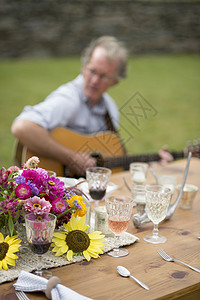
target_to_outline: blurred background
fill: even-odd
[[[168,145],[169,150],[181,151],[186,147],[188,140],[198,143],[200,123],[200,90],[199,86],[200,72],[200,59],[199,55],[200,45],[200,1],[148,0],[144,1],[124,0],[23,0],[0,0],[0,7],[0,134],[0,166],[8,167],[13,164],[13,159],[15,140],[10,131],[11,124],[14,119],[22,110],[25,105],[33,105],[41,101],[52,91],[60,85],[72,79],[79,74],[81,65],[80,60],[81,53],[91,40],[103,35],[113,35],[125,43],[130,53],[128,77],[118,85],[109,90],[110,95],[114,98],[121,112],[120,135],[129,153],[136,154],[156,152],[164,145]],[[136,105],[140,102],[152,109],[148,115],[140,115],[140,119],[132,121],[128,117],[127,110],[130,101]],[[123,112],[125,103],[127,112]]]

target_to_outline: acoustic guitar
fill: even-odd
[[[158,161],[160,158],[158,154],[153,153],[149,154],[137,155],[132,155],[126,154],[126,151],[119,137],[116,133],[109,131],[88,135],[78,133],[61,127],[57,127],[49,133],[57,142],[70,149],[77,152],[87,153],[96,158],[98,166],[103,166],[112,169],[113,172],[117,171],[126,170],[129,168],[130,163],[135,162],[143,162]],[[59,161],[52,159],[40,156],[33,152],[29,150],[26,146],[22,145],[18,142],[16,150],[15,161],[20,165],[25,162],[32,156],[38,156],[40,160],[39,166],[44,169],[51,170],[56,172],[57,176],[71,176],[70,170],[65,166],[62,165]],[[182,151],[177,152],[177,151],[170,152],[175,159],[182,158],[186,157],[189,151],[193,152],[193,156],[199,157],[200,152],[200,148],[199,144],[196,144]]]

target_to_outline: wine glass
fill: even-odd
[[[167,238],[163,236],[158,235],[158,225],[161,221],[165,219],[172,194],[170,189],[162,185],[158,185],[157,184],[153,185],[146,185],[146,206],[145,208],[147,215],[154,225],[153,233],[152,235],[148,235],[143,238],[147,242],[155,244],[164,243],[167,241]]]
[[[111,170],[107,168],[101,167],[91,167],[86,169],[86,179],[88,183],[89,194],[94,201],[94,206],[97,207],[99,203],[104,197],[106,193],[106,189],[110,178],[111,172]],[[95,207],[91,214],[91,229],[94,228],[95,224]]]
[[[147,175],[148,169],[148,164],[146,163],[131,163],[130,166],[130,170],[131,180],[132,180],[134,184],[140,185],[145,183]]]
[[[110,229],[114,234],[115,240],[115,248],[111,251],[107,253],[109,255],[113,257],[122,257],[128,255],[129,253],[127,249],[119,249],[119,243],[118,241],[121,233],[125,232],[127,230],[129,221],[132,213],[133,202],[130,197],[124,196],[111,196],[111,197],[105,199],[107,213],[108,225]]]
[[[37,270],[34,273],[39,276],[46,277],[44,278],[49,278],[52,276],[51,272],[47,271],[48,270],[43,271],[42,268],[42,255],[47,252],[51,244],[51,243],[53,236],[56,223],[56,216],[52,214],[36,215],[33,213],[31,213],[26,215],[25,216],[26,233],[29,246],[33,253],[37,254],[38,258]]]
[[[104,197],[106,193],[107,184],[108,184],[110,178],[111,172],[111,170],[107,168],[99,167],[91,167],[86,169],[86,177],[88,184],[89,193],[91,197],[94,201],[95,202],[95,206],[98,206],[98,201],[102,200]]]

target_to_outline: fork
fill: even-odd
[[[23,291],[17,291],[15,292],[17,297],[18,297],[19,300],[29,300],[29,299]]]
[[[176,259],[171,258],[170,256],[165,253],[162,249],[159,249],[158,252],[159,255],[165,260],[169,262],[178,262],[190,268],[195,271],[200,273],[200,269],[193,267],[192,266],[188,264],[183,262]]]

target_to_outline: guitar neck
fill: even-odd
[[[150,153],[152,154],[134,155],[130,155],[122,156],[118,157],[104,158],[104,166],[108,168],[115,168],[122,167],[126,170],[130,169],[129,168],[130,163],[135,162],[144,162],[159,161],[160,159],[160,155],[159,157],[158,153]],[[169,153],[173,156],[174,160],[185,157],[184,156],[184,152],[182,151],[179,152],[173,151]]]

